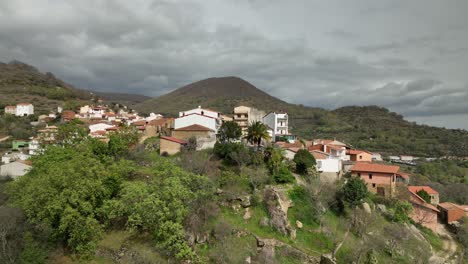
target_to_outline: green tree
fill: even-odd
[[[431,203],[431,196],[424,190],[422,189],[418,191],[415,193],[428,203]]]
[[[58,127],[58,132],[55,138],[58,144],[63,145],[74,145],[79,143],[85,139],[87,137],[88,131],[83,122],[77,119],[75,119],[68,122]]]
[[[254,122],[248,127],[247,132],[247,140],[252,144],[256,144],[258,148],[260,147],[262,140],[269,140],[270,138],[268,131],[268,129],[266,125],[258,121]]]
[[[264,153],[265,157],[265,162],[269,170],[272,175],[276,174],[279,170],[281,166],[284,159],[282,149],[269,146],[269,147],[266,148]]]
[[[296,165],[296,169],[297,173],[302,174],[304,175],[308,173],[308,169],[311,168],[316,165],[316,161],[312,154],[308,151],[305,149],[300,149],[295,155],[293,161],[294,161]]]
[[[232,121],[225,121],[227,122],[223,122],[223,123],[218,131],[218,137],[219,141],[224,142],[231,142],[239,139],[242,135],[242,131],[240,127],[236,122]]]
[[[394,210],[393,219],[395,222],[406,223],[410,221],[409,214],[411,213],[412,209],[412,205],[409,203],[405,201],[397,201],[394,207]]]
[[[47,149],[44,154],[33,158],[34,167],[27,175],[9,184],[7,189],[12,204],[22,209],[27,217],[32,223],[44,226],[52,230],[52,237],[64,241],[71,249],[80,254],[86,255],[93,252],[103,231],[97,214],[104,201],[111,199],[118,192],[122,178],[131,170],[128,163],[119,162],[110,164],[102,162],[100,158],[93,154],[90,147],[85,142],[79,145],[60,147],[53,146]]]
[[[284,164],[282,164],[279,168],[273,175],[275,182],[278,183],[282,184],[285,183],[291,183],[295,181],[295,179],[294,177],[287,166]]]
[[[342,192],[344,201],[348,203],[353,208],[361,204],[366,197],[368,197],[369,194],[366,183],[361,179],[356,177],[351,177],[346,183],[343,187]]]

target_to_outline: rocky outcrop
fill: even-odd
[[[301,260],[301,263],[306,263],[310,264],[314,263],[319,263],[319,258],[311,256],[289,245],[275,239],[263,239],[256,236],[257,244],[257,249],[258,253],[253,259],[253,263],[275,263],[276,255],[278,251],[285,253],[288,255],[293,256],[297,259]]]
[[[291,201],[284,198],[280,195],[280,193],[273,188],[267,188],[264,193],[264,198],[270,218],[270,225],[282,234],[285,235],[295,236],[295,230],[291,226],[288,220],[287,215],[288,208],[291,206]]]

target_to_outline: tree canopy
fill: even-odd
[[[261,122],[257,121],[258,122],[254,122],[248,127],[247,134],[247,139],[251,144],[255,144],[259,147],[261,144],[262,140],[269,140],[270,138],[267,126]]]
[[[225,121],[227,122],[223,122],[223,123],[218,131],[218,139],[222,142],[231,142],[240,139],[242,135],[242,131],[240,127],[236,122],[232,121]]]
[[[295,155],[293,161],[294,161],[296,165],[296,169],[297,173],[302,174],[307,174],[309,168],[311,168],[316,165],[316,161],[315,159],[311,153],[305,149],[300,149]]]

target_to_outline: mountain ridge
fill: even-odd
[[[259,89],[252,84],[238,77],[230,76],[226,77],[213,77],[188,84],[166,94],[135,105],[136,110],[146,113],[153,112],[175,116],[182,109],[189,109],[199,106],[211,108],[227,114],[232,113],[234,107],[240,105],[255,107],[261,110],[270,111],[285,111],[289,113],[291,131],[301,137],[306,138],[338,138],[351,144],[355,147],[392,154],[404,154],[422,156],[468,156],[468,131],[457,129],[447,129],[418,124],[405,120],[403,116],[386,108],[374,105],[368,106],[345,106],[332,110],[293,104],[281,100]]]

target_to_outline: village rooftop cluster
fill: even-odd
[[[48,122],[60,117],[63,123],[78,119],[87,124],[89,136],[107,142],[109,135],[126,127],[131,127],[139,132],[141,142],[149,138],[159,137],[159,154],[164,155],[175,155],[192,139],[196,139],[196,150],[213,148],[218,139],[217,136],[223,122],[234,121],[241,128],[243,136],[241,142],[250,145],[245,139],[249,125],[255,122],[260,122],[266,125],[270,140],[260,143],[264,146],[271,144],[284,150],[284,156],[291,161],[299,150],[304,149],[311,153],[316,161],[316,169],[320,176],[320,181],[337,181],[346,174],[363,179],[367,183],[368,191],[386,197],[397,197],[397,193],[404,189],[406,199],[414,206],[411,218],[416,222],[433,230],[437,228],[438,218],[448,224],[456,223],[459,219],[468,214],[468,206],[449,203],[439,203],[439,193],[428,186],[409,186],[411,175],[402,171],[400,166],[384,164],[382,154],[354,148],[348,144],[334,139],[317,139],[307,140],[301,139],[290,133],[289,118],[287,113],[280,111],[267,112],[246,106],[235,107],[230,115],[199,106],[193,109],[180,111],[177,117],[166,117],[160,114],[152,113],[145,117],[124,107],[99,104],[81,106],[75,111],[58,108],[56,113],[40,116],[38,122]],[[30,156],[39,154],[47,144],[54,144],[58,130],[58,126],[47,126],[37,132],[37,136],[28,140],[15,140],[12,144],[12,152],[3,155],[0,176],[16,178],[25,174],[31,167]],[[34,114],[34,106],[28,102],[13,106],[7,106],[4,113],[22,117]],[[405,155],[385,157],[389,162],[413,165],[417,158]],[[430,195],[430,201],[423,199],[420,195],[421,190]]]

